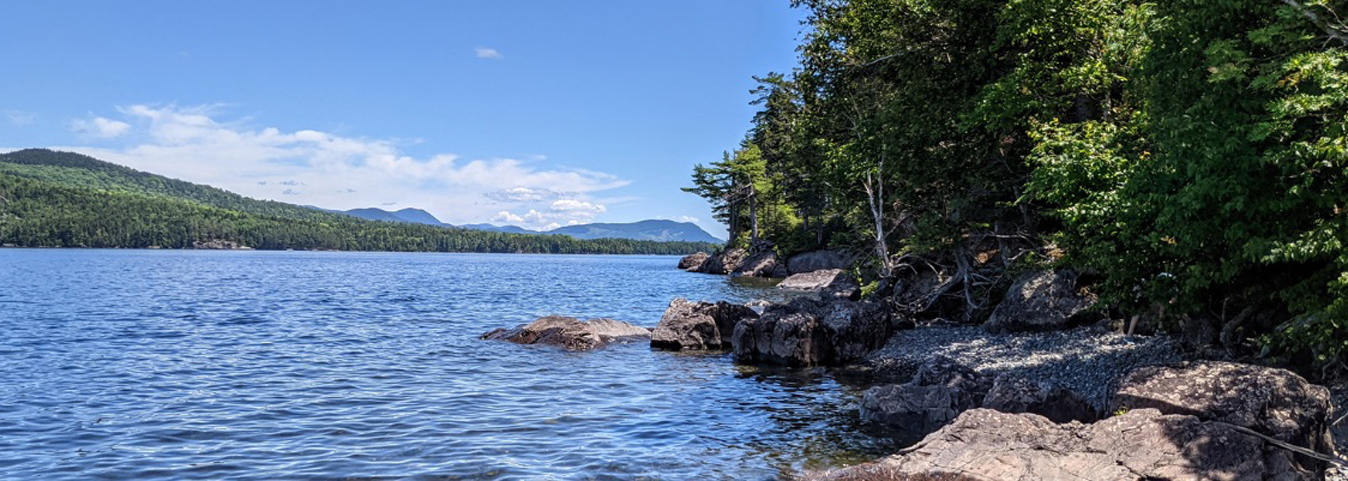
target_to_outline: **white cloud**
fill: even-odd
[[[503,55],[497,50],[493,48],[479,47],[475,49],[476,58],[485,59],[498,60],[503,59]]]
[[[126,133],[131,129],[131,124],[124,122],[101,117],[94,117],[91,119],[75,119],[70,122],[70,126],[71,130],[86,136],[97,138],[106,139],[118,137]]]
[[[551,210],[557,212],[563,212],[575,215],[593,215],[606,212],[607,208],[603,205],[572,199],[562,199],[553,202],[550,206]]]
[[[91,134],[146,140],[119,148],[59,147],[154,173],[224,188],[247,196],[339,209],[398,204],[426,209],[447,223],[480,222],[503,210],[518,212],[532,210],[538,214],[521,220],[537,227],[573,219],[586,219],[604,211],[590,196],[629,183],[610,174],[505,158],[465,160],[446,153],[419,158],[405,154],[393,140],[350,137],[314,130],[284,131],[278,128],[253,126],[249,120],[224,120],[220,106],[173,106],[134,105],[117,108],[125,121],[97,117],[80,124]],[[552,212],[549,203],[564,199],[575,200],[576,212]]]
[[[18,110],[5,110],[3,113],[9,123],[15,126],[25,126],[33,124],[36,120],[37,116],[36,112],[30,112]]]
[[[673,219],[679,222],[695,223],[699,222],[699,218],[683,215],[685,216],[680,216]]]
[[[512,213],[508,211],[501,211],[491,218],[491,222],[521,223],[524,222],[523,217]]]

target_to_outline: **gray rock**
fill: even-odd
[[[909,449],[878,461],[814,476],[816,480],[849,481],[893,480],[898,481],[938,480],[1015,481],[1136,481],[1158,479],[1173,481],[1296,481],[1318,479],[1315,475],[1288,463],[1286,457],[1270,452],[1262,439],[1239,432],[1228,425],[1204,421],[1194,416],[1165,415],[1154,409],[1136,410],[1092,424],[1058,424],[1035,414],[1011,414],[985,409],[972,409]]]
[[[880,303],[801,297],[784,304],[773,304],[758,319],[746,319],[735,326],[732,342],[736,361],[749,364],[765,363],[793,366],[838,365],[860,360],[873,350],[883,345],[891,333],[888,312]]]
[[[1015,376],[1003,375],[995,379],[983,402],[982,407],[1008,413],[1031,413],[1041,415],[1055,422],[1063,423],[1071,421],[1092,422],[1099,418],[1099,413],[1091,404],[1081,396],[1067,389],[1044,382]]]
[[[859,290],[859,286],[855,280],[843,270],[835,269],[829,269],[791,275],[777,285],[778,289],[821,291],[833,296],[850,298]]]
[[[698,252],[681,258],[678,264],[678,269],[689,271],[695,271],[699,270],[709,257],[705,252]]]
[[[1092,319],[1085,311],[1095,303],[1094,296],[1082,293],[1076,287],[1076,274],[1069,271],[1043,271],[1024,276],[1011,287],[1003,301],[997,306],[984,326],[990,332],[996,333],[1059,330],[1077,326]]]
[[[779,262],[777,255],[770,251],[763,251],[751,255],[744,259],[734,271],[732,275],[737,276],[760,277],[769,277],[778,266]]]
[[[916,439],[931,433],[953,420],[963,411],[981,406],[991,383],[981,375],[949,358],[937,357],[927,361],[910,382],[905,384],[878,386],[865,391],[859,412],[862,423],[890,431],[905,439]]]
[[[1276,439],[1323,453],[1333,453],[1333,442],[1329,430],[1331,407],[1330,392],[1325,387],[1311,384],[1303,378],[1287,370],[1227,362],[1197,361],[1171,366],[1142,367],[1129,373],[1119,384],[1112,401],[1112,409],[1154,408],[1164,413],[1190,415],[1206,420],[1220,421],[1248,428]],[[1300,466],[1312,470],[1322,470],[1320,463],[1302,458]]]
[[[529,324],[510,329],[496,329],[481,336],[481,339],[507,341],[522,344],[542,344],[559,346],[571,350],[588,350],[604,346],[617,341],[648,337],[651,333],[647,329],[623,322],[610,319],[593,319],[585,321],[570,317],[556,316],[546,316],[538,319]]]
[[[726,250],[717,253],[711,256],[699,267],[698,272],[712,274],[727,275],[732,273],[737,270],[747,255],[746,250],[735,248]]]
[[[829,269],[837,269],[844,270],[851,266],[851,259],[844,254],[833,251],[813,251],[798,254],[791,257],[787,260],[787,266],[790,274],[796,274]]]
[[[659,323],[651,334],[651,348],[674,350],[704,350],[725,349],[731,347],[731,338],[736,324],[742,320],[759,317],[751,307],[721,301],[714,304],[705,302],[691,302],[685,299],[679,298],[672,301]]]

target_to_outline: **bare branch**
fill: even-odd
[[[1296,10],[1309,20],[1312,24],[1323,31],[1329,38],[1337,41],[1344,46],[1348,46],[1348,35],[1346,35],[1342,25],[1337,26],[1329,24],[1309,9],[1295,0],[1280,0],[1285,4]],[[1336,13],[1330,10],[1331,14],[1337,17]]]

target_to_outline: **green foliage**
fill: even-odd
[[[250,199],[217,189],[140,172],[74,154],[30,150],[0,155],[0,244],[33,247],[191,248],[195,242],[224,240],[259,249],[299,249],[464,252],[652,254],[680,254],[713,250],[716,246],[703,243],[638,241],[618,239],[578,240],[568,236],[509,234],[414,224],[371,221],[282,203]]]
[[[840,246],[858,252],[960,255],[988,233],[1013,229],[1063,248],[1066,264],[1099,274],[1101,293],[1120,314],[1155,317],[1164,325],[1182,319],[1237,326],[1279,352],[1323,364],[1348,361],[1348,27],[1342,23],[1345,0],[1176,0],[1165,2],[1098,0],[796,0],[808,13],[798,66],[790,75],[770,74],[756,80],[759,110],[746,147],[759,147],[764,183],[756,201],[792,212],[800,219],[793,232],[769,229],[766,238],[798,248]],[[878,269],[886,265],[877,259],[864,263]]]

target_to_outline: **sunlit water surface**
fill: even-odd
[[[892,446],[855,430],[858,390],[824,370],[762,370],[734,365],[728,355],[692,355],[653,351],[639,342],[586,353],[478,340],[490,328],[518,325],[547,314],[616,318],[653,328],[672,297],[744,302],[773,292],[730,283],[723,277],[679,272],[675,257],[0,249],[0,479],[773,479],[880,455]]]

